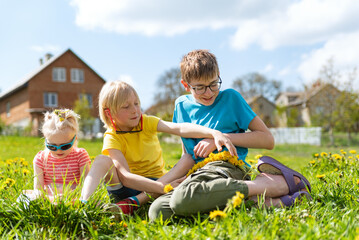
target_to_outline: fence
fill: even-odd
[[[300,144],[321,145],[321,128],[319,127],[297,127],[293,128],[271,128],[270,130],[273,135],[275,140],[275,144]]]

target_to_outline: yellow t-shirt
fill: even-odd
[[[164,165],[164,161],[162,157],[162,150],[157,135],[157,126],[160,119],[156,117],[143,114],[143,128],[142,132],[118,134],[112,129],[105,132],[102,153],[109,156],[108,149],[117,149],[121,151],[125,157],[129,166],[131,173],[137,174],[146,177],[150,177],[159,178],[165,174]]]

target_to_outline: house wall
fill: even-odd
[[[263,121],[268,127],[273,127],[275,124],[274,114],[275,106],[269,102],[265,99],[261,97],[260,97],[251,103],[250,104],[250,105],[252,109]]]
[[[23,119],[29,119],[30,117],[30,113],[25,110],[29,109],[28,97],[28,93],[26,89],[26,88],[23,89],[3,99],[0,103],[0,116],[1,118],[5,123],[6,124],[23,125]],[[9,101],[10,103],[10,116],[8,116],[6,110],[6,106]]]
[[[84,93],[92,95],[92,100],[93,102],[91,112],[93,117],[98,118],[98,96],[101,89],[104,84],[104,80],[99,76],[70,50],[68,50],[31,78],[27,83],[23,89],[19,90],[5,98],[1,99],[0,104],[0,115],[2,120],[7,124],[26,126],[31,123],[33,128],[31,133],[34,135],[40,135],[39,129],[41,125],[44,111],[50,111],[53,109],[44,106],[44,92],[55,92],[58,96],[58,106],[55,108],[68,108],[73,109],[75,101],[79,99],[80,94]],[[54,67],[61,67],[66,68],[66,82],[54,82],[52,78],[52,72]],[[71,68],[76,68],[83,69],[84,73],[84,83],[75,83],[71,82]],[[11,105],[10,116],[7,116],[6,111],[6,105],[9,100]]]
[[[44,108],[44,103],[43,96],[44,92],[56,92],[58,95],[58,102],[59,106],[56,108],[73,108],[75,100],[78,100],[81,93],[87,93],[92,94],[93,103],[91,112],[93,117],[98,117],[98,94],[104,83],[103,80],[74,55],[67,51],[66,53],[43,70],[32,79],[29,83],[28,91],[29,91],[30,108]],[[55,67],[62,67],[66,68],[66,82],[54,82],[52,79],[52,69]],[[79,68],[84,70],[84,83],[75,83],[71,82],[71,68]]]

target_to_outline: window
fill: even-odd
[[[93,101],[92,94],[88,93],[82,93],[84,94],[80,94],[80,99],[81,101],[84,97],[86,99],[88,103],[88,107],[91,108],[93,107]]]
[[[66,69],[62,67],[55,67],[54,69],[53,67],[52,73],[52,77],[54,82],[65,82],[66,80]]]
[[[10,112],[11,106],[10,102],[7,102],[6,105],[6,116],[9,117],[11,116]]]
[[[44,106],[47,107],[57,107],[58,105],[58,98],[57,93],[49,92],[45,92],[44,95]]]
[[[75,83],[83,83],[84,81],[84,73],[83,69],[73,68],[71,70],[71,81]]]

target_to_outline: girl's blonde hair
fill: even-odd
[[[55,134],[61,133],[70,130],[77,134],[79,130],[78,118],[80,120],[80,116],[73,111],[69,109],[57,109],[51,112],[46,112],[44,115],[44,121],[41,130],[45,138],[47,138]]]
[[[112,117],[118,114],[118,110],[124,105],[129,97],[133,92],[140,103],[140,100],[136,91],[132,86],[125,82],[119,81],[114,81],[112,82],[108,82],[103,86],[99,95],[99,114],[101,119],[104,124],[104,127],[108,129],[113,128],[110,117],[106,114],[105,109],[109,109]]]

